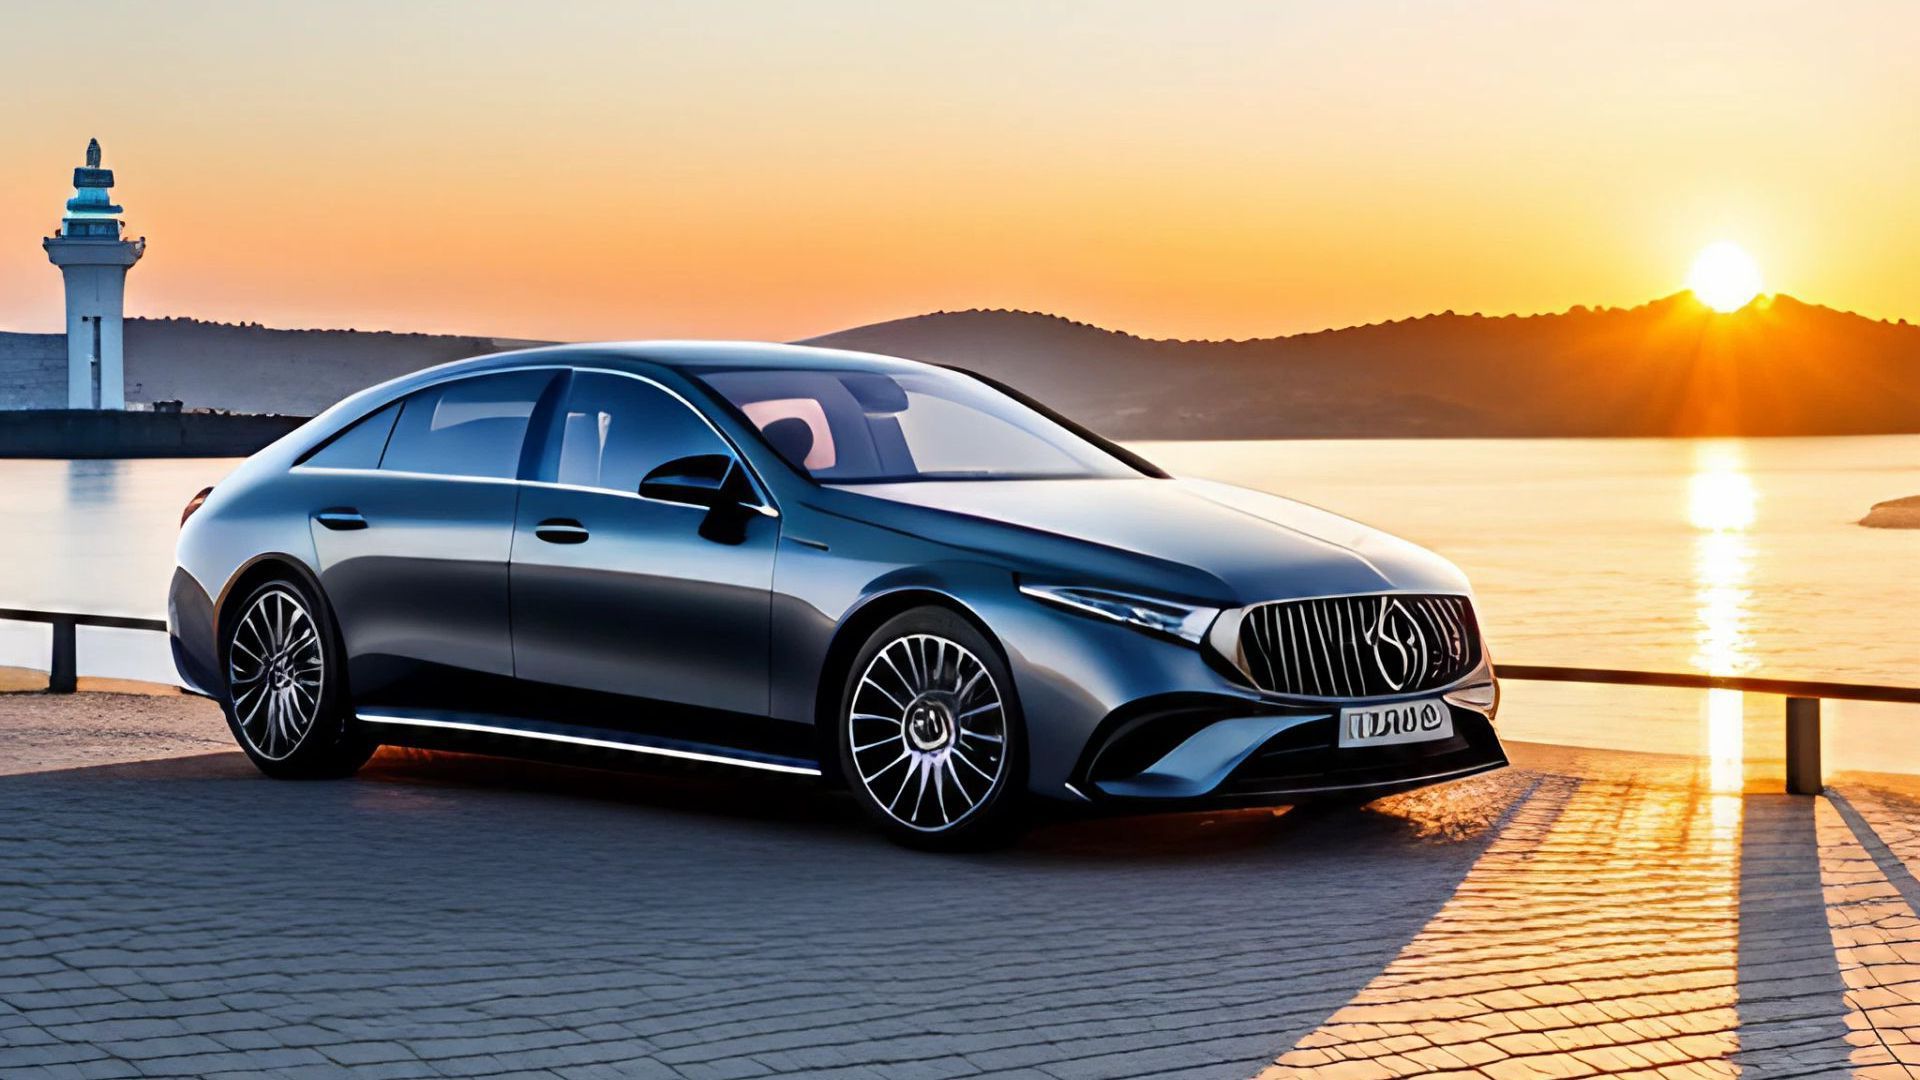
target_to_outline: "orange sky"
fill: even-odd
[[[1187,3],[363,3],[90,5],[85,29],[112,28],[75,53],[75,8],[54,3],[0,14],[0,328],[50,331],[61,323],[59,281],[37,244],[56,222],[87,137],[101,138],[131,230],[152,244],[129,280],[129,311],[294,326],[354,326],[562,338],[705,336],[791,338],[919,311],[983,306],[1035,308],[1154,336],[1249,337],[1451,309],[1508,313],[1639,302],[1680,289],[1693,252],[1720,237],[1739,241],[1761,262],[1769,289],[1879,317],[1920,317],[1920,4],[1859,4]]]

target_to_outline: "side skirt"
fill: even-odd
[[[368,706],[357,711],[358,719],[374,727],[379,740],[399,745],[447,746],[450,741],[472,742],[474,750],[515,755],[542,745],[552,748],[573,748],[588,752],[612,752],[701,763],[733,766],[782,774],[818,777],[822,772],[815,761],[679,739],[519,718],[420,709]]]

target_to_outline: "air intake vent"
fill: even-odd
[[[1427,691],[1454,683],[1479,663],[1481,647],[1471,604],[1462,596],[1395,594],[1349,596],[1267,603],[1246,609],[1239,630],[1239,667],[1261,690],[1291,696],[1326,698],[1372,698]]]

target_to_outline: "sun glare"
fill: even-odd
[[[1701,302],[1718,312],[1727,313],[1742,308],[1760,294],[1763,286],[1758,265],[1746,251],[1733,242],[1721,241],[1709,245],[1700,252],[1693,264],[1687,280],[1688,287]]]

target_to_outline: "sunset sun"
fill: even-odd
[[[1688,287],[1701,302],[1718,312],[1726,313],[1741,309],[1762,291],[1763,286],[1759,268],[1751,256],[1736,243],[1721,241],[1709,245],[1696,257],[1687,279]]]

